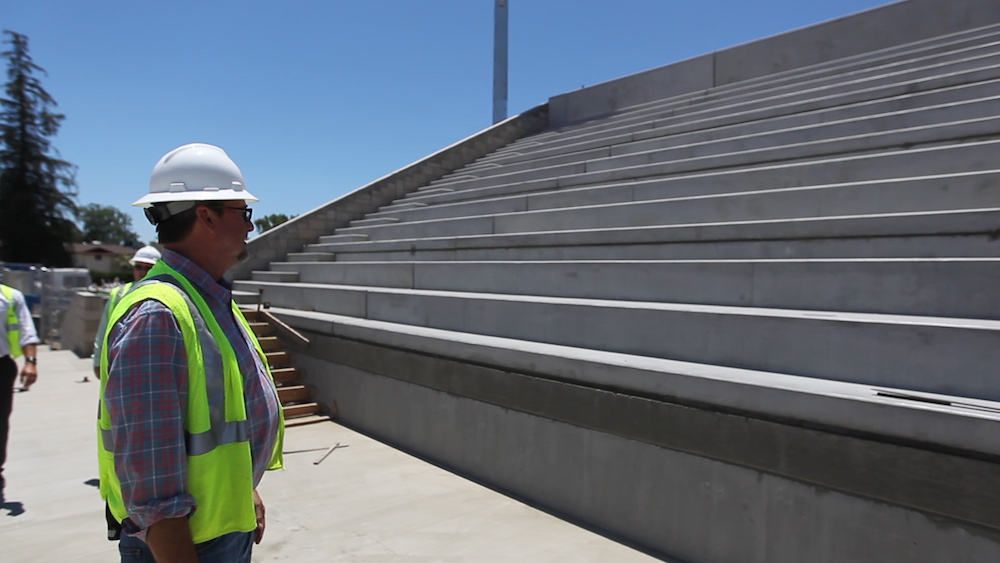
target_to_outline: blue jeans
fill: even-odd
[[[253,532],[241,533],[235,532],[195,545],[200,563],[250,563],[253,543]],[[119,545],[122,563],[156,563],[152,553],[147,544],[140,539],[122,534]]]

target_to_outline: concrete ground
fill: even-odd
[[[263,542],[254,549],[254,562],[287,561],[299,563],[324,561],[377,562],[614,562],[619,563],[657,561],[652,557],[530,507],[332,422],[288,429],[285,444],[286,470],[268,473],[258,489],[267,507],[267,528]],[[28,392],[15,394],[8,455],[5,498],[0,504],[0,559],[7,563],[45,561],[90,563],[117,561],[117,543],[106,541],[102,503],[97,488],[95,425],[98,384],[77,382],[90,372],[90,359],[79,359],[70,351],[51,351],[44,345],[39,352],[39,382]]]

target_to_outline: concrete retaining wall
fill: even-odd
[[[312,377],[322,400],[337,403],[341,422],[470,477],[673,558],[691,561],[755,562],[994,561],[1000,556],[1000,518],[995,507],[1000,487],[994,484],[995,464],[945,453],[818,431],[574,385],[522,374],[309,333],[313,352],[299,363]]]

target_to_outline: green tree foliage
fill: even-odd
[[[288,216],[284,214],[270,214],[253,220],[258,233],[263,233],[272,228],[286,222],[292,218],[296,217],[296,215]]]
[[[51,110],[57,105],[41,84],[35,73],[46,74],[44,69],[33,63],[28,51],[28,37],[5,29],[9,50],[2,53],[8,65],[4,97],[0,99],[0,259],[12,262],[41,263],[48,266],[67,266],[71,264],[71,255],[65,244],[72,241],[76,227],[70,218],[76,214],[75,166],[61,159],[49,139],[55,136],[65,116]]]
[[[78,216],[82,225],[82,241],[99,241],[105,243],[113,243],[128,246],[136,246],[140,236],[131,230],[132,225],[131,216],[112,206],[106,206],[92,203],[79,207]]]

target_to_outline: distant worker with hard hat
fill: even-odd
[[[232,298],[232,284],[222,277],[228,269],[247,257],[246,235],[254,229],[248,204],[259,200],[245,190],[243,173],[220,147],[195,142],[170,151],[154,166],[148,194],[136,201],[156,228],[163,255],[143,280],[137,282],[112,310],[102,351],[98,448],[101,492],[115,521],[121,524],[123,534],[119,545],[122,561],[187,561],[250,562],[252,545],[260,542],[264,531],[264,506],[255,489],[266,469],[280,468],[283,420],[278,396],[263,352],[250,327]]]
[[[129,282],[111,290],[95,336],[93,358],[93,365],[95,376],[100,378],[100,364],[101,350],[110,314],[119,300],[132,287],[133,283]],[[133,281],[139,281],[145,276],[161,257],[160,252],[153,246],[147,245],[138,250],[128,262],[133,268]],[[84,381],[88,380],[84,376]]]
[[[20,374],[22,389],[27,389],[37,380],[37,369],[36,346],[40,341],[37,335],[31,315],[22,292],[9,286],[0,284],[0,318],[4,319],[5,336],[0,339],[0,502],[3,498],[3,492],[6,483],[2,472],[6,457],[10,415],[12,411],[14,386],[18,376],[17,358],[24,355],[25,359]]]

